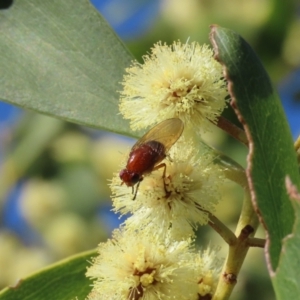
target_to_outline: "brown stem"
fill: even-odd
[[[220,116],[217,123],[217,126],[229,134],[237,140],[242,143],[246,146],[248,147],[248,141],[245,132],[237,126],[232,123],[228,120],[226,119],[222,116]]]
[[[223,223],[215,216],[213,214],[209,213],[209,220],[208,224],[221,236],[228,245],[233,245],[236,243],[237,239],[233,232]]]
[[[258,238],[250,237],[249,237],[247,241],[247,245],[250,247],[255,247],[264,248],[265,246],[266,241],[267,240]]]
[[[217,289],[212,299],[215,300],[227,300],[230,296],[235,285],[236,285],[238,274],[248,251],[249,247],[247,243],[250,235],[254,234],[255,229],[249,225],[246,225],[241,231],[239,235],[235,244],[229,247],[229,251],[226,262],[222,271],[222,273],[218,284]]]
[[[249,189],[246,186],[244,189],[245,193],[245,197],[239,221],[235,233],[237,237],[238,235],[237,241],[234,245],[230,245],[228,255],[219,280],[215,294],[213,297],[213,300],[228,300],[232,292],[237,281],[238,274],[240,270],[250,246],[248,243],[249,239],[254,236],[254,234],[258,226],[258,220],[256,215],[253,209],[250,197]]]

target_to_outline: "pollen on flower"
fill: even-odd
[[[196,42],[183,44],[178,41],[169,46],[160,42],[154,45],[150,54],[143,57],[144,65],[134,61],[132,66],[126,69],[127,74],[124,77],[119,108],[124,117],[129,120],[133,130],[142,129],[168,118],[177,117],[184,121],[186,128],[200,128],[205,131],[216,121],[226,106],[225,99],[228,93],[222,72],[222,66],[213,57],[213,51],[206,45],[201,46]]]
[[[217,258],[217,252],[220,250],[216,247],[209,247],[203,251],[199,251],[199,253],[195,256],[194,260],[197,277],[198,287],[198,291],[199,299],[207,299],[208,295],[211,298],[215,291],[217,286],[218,279],[220,275],[223,259]]]
[[[199,156],[192,142],[179,141],[173,147],[170,152],[171,159],[165,159],[166,167],[166,175],[163,179],[163,171],[159,169],[145,176],[139,187],[135,201],[132,200],[132,196],[131,189],[121,184],[116,175],[112,181],[111,187],[114,210],[122,214],[133,214],[125,222],[127,230],[143,229],[147,231],[153,231],[162,236],[170,235],[177,240],[181,240],[194,235],[194,230],[199,225],[207,224],[208,220],[208,213],[214,212],[215,207],[221,197],[219,192],[219,188],[222,183],[224,178],[221,171],[213,162],[213,157],[207,153]]]
[[[154,276],[155,272],[154,270],[150,273],[152,274],[147,274],[147,273],[142,275],[140,278],[140,283],[141,281],[142,286],[146,287],[153,283],[154,281]]]
[[[194,269],[194,263],[189,259],[191,255],[191,241],[173,242],[164,242],[159,240],[155,234],[151,236],[147,235],[141,235],[138,231],[129,233],[117,230],[114,234],[113,239],[99,245],[98,251],[100,255],[93,260],[93,264],[88,270],[86,275],[94,280],[93,284],[93,288],[87,299],[89,300],[104,299],[124,299],[128,300],[147,299],[196,299],[198,292],[197,282]]]

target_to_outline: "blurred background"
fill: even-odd
[[[0,271],[0,289],[8,285],[15,284],[17,280],[48,264],[73,254],[96,247],[98,243],[110,237],[112,230],[125,220],[111,212],[111,202],[108,184],[113,174],[120,170],[120,163],[125,154],[130,148],[134,140],[114,134],[93,130],[19,109],[0,101]],[[179,39],[183,42],[187,40],[208,43],[209,25],[214,24],[230,28],[242,35],[254,49],[261,59],[280,95],[291,129],[294,139],[300,134],[300,7],[299,1],[261,0],[233,0],[229,1],[217,0],[92,0],[93,4],[108,21],[137,59],[142,61],[142,56],[159,40],[169,43]],[[274,295],[264,262],[263,249],[251,249],[241,272],[241,276],[231,299],[238,300],[262,299],[274,299]],[[241,189],[232,183],[223,187],[225,197],[218,208],[217,216],[233,229],[237,221],[243,196]],[[205,137],[207,142],[245,166],[247,150],[217,129],[213,134]],[[210,228],[202,227],[198,233],[200,245],[219,244],[223,246],[219,256],[226,256],[227,248]],[[223,113],[229,118],[237,122],[229,109]],[[263,229],[260,229],[259,236],[264,237]],[[18,164],[18,173],[12,166]]]

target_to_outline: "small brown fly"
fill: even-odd
[[[177,118],[172,118],[161,122],[148,131],[142,138],[138,140],[131,150],[127,163],[126,168],[120,171],[119,175],[122,182],[131,187],[134,195],[133,200],[135,200],[140,182],[142,181],[145,174],[148,174],[157,169],[164,168],[163,175],[163,179],[165,179],[166,167],[166,163],[160,163],[166,156],[167,153],[177,140],[178,140],[182,133],[184,128],[183,122]],[[167,197],[169,193],[166,188],[165,180],[164,181],[164,187]],[[134,185],[137,184],[136,189],[134,193]]]

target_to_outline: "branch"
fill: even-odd
[[[233,245],[236,243],[237,239],[233,232],[223,223],[215,216],[213,214],[209,213],[209,220],[208,224],[221,236],[228,245]]]
[[[264,239],[259,238],[249,237],[247,241],[247,245],[250,247],[257,247],[264,248],[265,246],[266,240]]]
[[[232,123],[226,119],[224,117],[220,116],[217,123],[217,126],[229,134],[237,140],[243,144],[248,147],[248,141],[245,132],[240,128]]]

